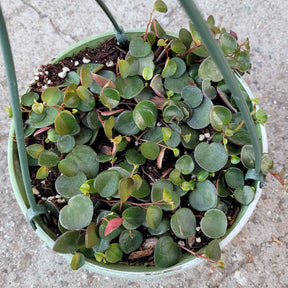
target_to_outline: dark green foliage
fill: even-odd
[[[145,237],[159,237],[154,253],[155,265],[164,268],[174,265],[180,260],[182,254],[178,241],[194,237],[196,230],[196,219],[192,211],[202,211],[201,230],[209,239],[225,236],[227,225],[226,212],[228,203],[235,201],[247,206],[254,198],[254,191],[245,180],[247,169],[254,169],[255,159],[249,135],[234,100],[213,60],[192,23],[188,29],[181,28],[178,39],[170,39],[157,21],[153,19],[144,35],[131,39],[125,59],[118,59],[118,70],[110,71],[105,65],[92,63],[79,67],[78,71],[69,72],[60,87],[49,87],[40,94],[30,91],[22,96],[21,103],[29,111],[26,132],[30,136],[27,151],[31,164],[38,166],[37,179],[45,179],[52,172],[59,172],[55,185],[56,191],[67,202],[59,213],[59,228],[64,232],[55,243],[54,250],[61,253],[74,253],[71,265],[72,269],[78,269],[83,265],[85,256],[104,262],[116,263],[122,260],[123,254],[128,254],[140,248]],[[250,70],[249,45],[238,44],[236,37],[215,25],[213,17],[209,17],[207,22],[232,68],[242,74]],[[220,260],[219,243],[213,240],[207,247],[206,256],[216,261]],[[268,118],[264,110],[258,110],[254,115],[256,125],[264,124]],[[272,165],[271,158],[264,154],[261,169],[267,174]],[[47,139],[41,143],[33,144],[33,133],[38,129]],[[166,12],[167,8],[163,0],[157,0],[154,7],[157,12]],[[252,112],[254,106],[244,90],[246,100]]]

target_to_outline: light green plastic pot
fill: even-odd
[[[191,255],[183,255],[179,263],[171,267],[165,269],[156,267],[132,266],[116,264],[108,264],[100,263],[95,260],[87,259],[84,268],[88,270],[109,276],[133,279],[145,279],[153,277],[161,277],[171,275],[182,272],[187,269],[191,269],[203,261]],[[9,172],[13,190],[17,201],[24,215],[26,215],[29,205],[22,180],[16,142],[14,140],[14,127],[12,122],[10,131],[8,147],[8,162]],[[255,181],[255,185],[256,191],[254,201],[247,206],[242,207],[239,214],[234,223],[228,230],[225,236],[220,243],[221,248],[227,245],[241,230],[253,212],[261,194],[261,190],[259,187],[259,183]],[[73,45],[56,56],[52,63],[56,63],[63,58],[71,56],[88,47],[93,48],[97,47],[103,41],[114,36],[112,32],[106,33],[91,37]],[[35,220],[37,228],[36,233],[45,243],[52,248],[57,237],[46,225],[40,217]],[[266,133],[263,126],[259,127],[258,131],[261,139],[263,152],[268,152]],[[242,78],[237,77],[240,83],[251,98],[254,98],[249,88]],[[142,29],[141,30],[126,32],[128,40],[143,33]],[[63,254],[70,262],[73,254]],[[173,38],[173,33],[169,35]]]

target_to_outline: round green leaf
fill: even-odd
[[[222,74],[221,73],[211,56],[209,56],[200,64],[199,71],[199,76],[202,80],[207,79],[208,79],[214,82],[220,82],[223,78]]]
[[[226,232],[227,228],[227,219],[225,214],[223,211],[216,209],[211,209],[205,213],[200,223],[201,229],[202,231],[207,237],[212,238],[218,238],[224,236]]]
[[[210,259],[215,261],[219,261],[221,257],[221,249],[219,243],[217,239],[215,239],[208,243],[205,253],[206,257]]]
[[[95,106],[95,97],[89,97],[89,99],[85,101],[81,99],[80,98],[80,103],[77,107],[77,111],[78,110],[82,112],[88,112],[92,110]]]
[[[85,67],[81,67],[80,74],[80,79],[83,86],[83,87],[87,88],[91,87],[93,82],[93,78],[90,70]],[[82,97],[79,98],[83,99]]]
[[[215,208],[217,204],[217,197],[216,188],[213,183],[208,180],[206,180],[202,182],[197,182],[196,187],[193,191],[190,192],[189,197],[189,202],[192,207],[198,211],[205,211],[212,208]]]
[[[123,59],[118,59],[119,69],[120,74],[123,79],[127,78],[128,74],[129,76],[130,70],[130,66],[128,62],[129,61],[127,61]]]
[[[242,131],[240,130],[235,133],[235,134],[230,137],[229,138],[229,142],[231,142],[237,145],[247,145],[251,144],[251,139],[248,132],[246,131]]]
[[[69,71],[65,80],[69,81],[68,82],[68,83],[72,83],[77,85],[77,87],[80,83],[80,77],[77,72],[73,71],[70,71],[70,73]]]
[[[224,177],[219,179],[218,179],[216,184],[217,186],[217,193],[219,197],[227,197],[229,194],[228,188],[225,185],[224,181]]]
[[[233,58],[229,61],[228,61],[231,67],[240,71],[241,72],[245,72],[250,70],[251,66],[250,57],[248,52],[246,51],[239,51],[239,52],[235,54],[234,58]]]
[[[180,208],[172,215],[170,223],[172,231],[173,231],[178,238],[182,239],[186,239],[195,235],[196,231],[196,219],[192,211],[188,208]]]
[[[162,71],[161,75],[163,78],[172,77],[176,72],[177,68],[177,64],[173,60],[168,58]]]
[[[153,78],[150,82],[150,86],[152,90],[153,90],[155,94],[161,97],[161,94],[163,97],[164,91],[163,84],[161,75],[159,74],[158,74],[153,77]]]
[[[133,112],[131,111],[124,111],[118,115],[115,120],[115,125],[114,127],[120,134],[128,136],[135,135],[140,131],[140,130],[135,123],[133,119]]]
[[[62,94],[59,88],[57,87],[48,87],[42,92],[41,97],[42,100],[45,104],[46,102],[48,106],[55,106],[58,104],[62,97]]]
[[[69,135],[62,135],[64,136],[60,136],[57,141],[57,146],[58,150],[62,153],[67,153],[71,152],[75,145],[75,140],[73,136]]]
[[[36,128],[40,128],[49,126],[54,123],[55,119],[56,118],[58,114],[58,110],[54,107],[44,107],[44,110],[42,114],[40,114],[41,116],[41,118],[39,118],[35,119],[31,116],[37,114],[33,112],[28,116],[30,116],[29,118],[31,127]]]
[[[173,210],[177,208],[180,204],[180,199],[179,195],[175,192],[173,190],[173,183],[166,179],[159,179],[153,184],[151,192],[151,200],[154,202],[162,201],[160,202],[164,204],[160,204],[156,205],[162,209],[162,210],[167,211]]]
[[[183,119],[185,117],[181,108],[175,101],[171,100],[167,100],[163,106],[163,120],[167,123],[177,123]]]
[[[76,175],[79,171],[77,164],[73,159],[69,158],[63,158],[58,164],[58,168],[60,172],[64,175],[68,177],[71,177],[76,176]]]
[[[47,133],[47,137],[50,141],[56,143],[59,137],[59,136],[54,128],[52,128],[48,130]]]
[[[179,170],[177,169],[173,169],[169,175],[169,180],[175,185],[180,185],[182,183],[181,174]]]
[[[177,57],[174,57],[170,59],[173,60],[176,64],[176,70],[172,77],[170,78],[175,78],[175,79],[180,77],[185,73],[187,66],[186,68],[186,64],[185,61],[181,58]]]
[[[78,252],[76,252],[73,256],[71,262],[71,264],[70,265],[72,270],[77,270],[82,267],[85,263],[85,257],[82,253]]]
[[[149,228],[153,229],[157,229],[157,228],[161,222],[163,214],[162,209],[157,206],[149,206],[146,213],[146,221],[148,225]]]
[[[79,173],[72,177],[68,177],[64,175],[61,175],[56,179],[55,184],[55,188],[57,192],[61,195],[66,198],[70,198],[74,196],[83,193],[79,190],[81,186],[87,179],[84,173],[79,172]]]
[[[191,118],[187,123],[191,128],[196,129],[202,129],[209,125],[210,123],[209,117],[211,108],[213,107],[213,104],[211,100],[205,97],[204,97],[202,102],[199,106],[194,109],[193,108],[193,113]]]
[[[116,88],[119,92],[122,97],[126,99],[130,99],[137,96],[142,90],[144,86],[144,84],[140,77],[136,76],[130,76],[124,79],[123,78],[119,76],[120,77],[117,77],[115,82],[116,86]]]
[[[97,159],[97,155],[95,151],[89,146],[85,145],[77,145],[66,157],[66,158],[74,160],[77,165],[79,170],[81,171],[90,179],[94,178],[98,173],[99,169],[99,163]]]
[[[154,54],[152,51],[150,54],[144,57],[138,58],[136,58],[138,63],[138,68],[136,74],[143,77],[147,82],[148,78],[150,81],[152,78],[154,73],[155,65],[153,61],[154,59]]]
[[[48,177],[49,173],[49,168],[44,166],[40,167],[37,171],[36,175],[36,179],[46,179],[44,178]]]
[[[243,186],[234,190],[234,193],[233,193],[236,200],[240,203],[244,205],[248,205],[252,202],[254,198],[254,194],[255,194],[253,189],[249,186],[245,186],[247,185]]]
[[[59,134],[60,136],[64,135],[71,134],[76,128],[77,123],[75,118],[72,114],[72,113],[66,110],[61,112],[60,112],[55,119],[55,129],[58,135]]]
[[[118,187],[118,192],[120,196],[120,199],[122,203],[126,202],[128,199],[132,194],[134,190],[134,180],[130,177],[126,177],[128,178],[124,178],[120,179]]]
[[[187,86],[182,89],[181,94],[182,99],[187,103],[193,108],[194,108],[198,107],[201,103],[203,99],[203,95],[201,90],[198,87],[189,85],[191,86]]]
[[[157,120],[158,110],[155,104],[152,102],[148,100],[144,100],[144,101],[139,102],[135,107],[133,111],[133,119],[137,126],[140,130],[144,130],[148,127],[154,127],[156,123]]]
[[[136,165],[143,165],[146,161],[145,157],[140,154],[137,150],[133,149],[128,149],[126,152],[125,157],[129,164]]]
[[[225,149],[223,145],[219,143],[213,143],[209,144],[205,142],[202,142],[196,146],[194,153],[195,160],[200,167],[209,172],[216,172],[223,168],[226,164],[228,160],[228,156],[225,151]]]
[[[255,167],[255,158],[254,149],[252,145],[244,145],[241,150],[241,161],[244,166],[248,169],[251,169]]]
[[[261,158],[261,172],[265,175],[267,175],[268,174],[270,169],[273,168],[273,160],[271,156],[272,155],[270,155],[266,153],[264,153]]]
[[[77,241],[78,243],[79,235],[79,231],[67,231],[58,237],[54,244],[53,249],[56,252],[63,254],[70,253],[74,253],[78,248]]]
[[[187,71],[185,71],[183,75],[182,75],[178,78],[171,77],[165,78],[164,85],[164,86],[167,90],[171,90],[175,93],[179,93],[180,94],[183,88],[184,87],[190,85],[189,81],[190,82],[194,82],[192,78],[189,75]]]
[[[238,168],[234,167],[230,167],[225,173],[225,179],[228,186],[235,189],[235,188],[239,188],[243,186],[244,184],[244,176],[242,171]]]
[[[151,80],[153,76],[153,70],[150,66],[146,66],[143,70],[142,74],[143,78],[147,81]]]
[[[131,55],[138,58],[147,56],[151,51],[151,47],[149,43],[144,41],[145,40],[141,37],[135,37],[130,41],[129,48]]]
[[[194,151],[195,147],[199,144],[199,138],[200,132],[191,128],[187,125],[183,124],[184,125],[180,125],[181,131],[181,135],[183,135],[181,138],[181,142],[184,147],[189,149],[193,149]],[[185,135],[186,137],[186,138],[184,137]]]
[[[96,224],[93,222],[91,222],[88,226],[86,231],[85,234],[85,244],[86,248],[91,248],[95,246],[100,240],[97,234],[96,228]]]
[[[40,166],[52,167],[57,166],[60,160],[59,156],[54,152],[51,150],[45,150],[39,155],[38,162]]]
[[[158,156],[160,151],[160,148],[156,143],[152,142],[144,142],[140,147],[141,154],[147,159],[151,160],[155,160]]]
[[[154,2],[154,6],[155,10],[159,11],[157,12],[166,13],[168,10],[167,5],[161,0],[157,0]]]
[[[90,111],[82,120],[83,124],[88,128],[92,129],[93,130],[97,130],[102,127],[101,123],[99,119],[96,111]]]
[[[183,175],[187,175],[191,173],[193,171],[194,167],[194,162],[192,158],[188,155],[183,155],[177,160],[175,164],[175,168],[179,170]]]
[[[28,146],[27,145],[26,150],[29,156],[30,155],[32,158],[37,159],[38,159],[40,155],[45,149],[43,145],[39,144],[32,144]]]
[[[105,89],[104,89],[103,93],[100,94],[100,100],[104,106],[109,107],[107,108],[112,109],[117,107],[119,103],[121,98],[119,92],[115,89],[111,88],[107,88]]]
[[[141,245],[143,240],[143,236],[142,235],[139,231],[135,230],[125,230],[121,232],[119,239],[119,244],[122,250],[125,254],[128,254],[138,249]]]
[[[29,114],[29,120],[32,122],[36,122],[44,120],[46,115],[46,109],[44,108],[50,108],[48,107],[44,107],[42,103],[43,110],[41,110],[41,106],[38,112],[36,109],[33,109]]]
[[[227,203],[225,203],[219,199],[218,198],[217,205],[215,208],[220,210],[224,212],[226,214],[228,210],[228,208],[226,204]]]
[[[88,101],[88,100],[90,97],[91,92],[89,91],[87,87],[83,86],[79,86],[76,90],[77,93],[80,99],[82,99],[84,101]]]
[[[237,47],[237,41],[234,36],[228,33],[221,33],[219,38],[218,43],[222,50],[225,56],[226,55],[233,54],[235,51]]]
[[[67,205],[61,209],[59,216],[59,220],[62,226],[67,229],[70,230],[78,230],[84,228],[89,225],[92,219],[93,213],[93,204],[92,200],[88,197],[84,195],[76,195],[69,199],[68,205]]]
[[[170,128],[164,127],[162,127],[162,135],[163,133],[163,129],[169,129],[167,131],[169,130],[170,138],[165,140],[165,137],[163,137],[166,145],[171,148],[177,148],[181,141],[180,134],[181,134],[181,130],[177,124],[173,123],[169,124]],[[170,130],[171,127],[172,130]],[[170,133],[171,132],[171,134]]]
[[[232,119],[232,115],[231,111],[227,108],[223,106],[219,105],[214,105],[210,111],[210,122],[213,128],[217,131],[222,131],[225,125],[229,124]]]
[[[63,98],[63,103],[64,103],[66,107],[73,108],[75,108],[79,106],[81,101],[81,100],[76,92],[72,92],[68,91],[70,92],[65,93],[64,100]]]
[[[176,39],[172,42],[171,47],[172,51],[178,54],[182,54],[186,52],[187,50],[187,49],[184,43],[179,39]]]
[[[155,248],[154,255],[155,265],[162,268],[166,268],[171,266],[177,264],[180,259],[182,255],[180,246],[176,243],[174,241],[172,237],[168,236],[162,236],[158,241]]]
[[[154,229],[148,228],[150,234],[153,235],[162,235],[167,232],[170,228],[170,220],[166,218],[162,218],[162,219],[160,223],[156,229]]]
[[[132,194],[133,197],[140,198],[144,198],[149,195],[151,190],[150,191],[150,187],[149,185],[145,179],[142,179],[141,186],[137,189],[136,187],[134,190]]]
[[[81,126],[80,131],[76,134],[74,134],[75,145],[82,145],[87,143],[91,138],[93,134],[92,130]]]
[[[122,259],[123,253],[121,249],[119,244],[117,243],[112,243],[109,248],[105,251],[105,259],[110,263],[116,263],[120,261]]]
[[[119,178],[119,174],[117,171],[113,170],[105,170],[107,171],[103,171],[96,176],[94,184],[95,191],[103,197],[110,197],[114,195],[117,191],[118,190]]]
[[[211,85],[211,81],[208,79],[204,79],[202,82],[202,91],[204,96],[212,100],[216,98],[217,94],[217,90]]]
[[[127,229],[129,230],[132,229],[136,229],[140,226],[141,226],[146,217],[146,213],[145,209],[138,207],[134,206],[136,207],[130,207],[126,209],[125,210],[122,215],[123,221],[122,225]]]
[[[25,106],[31,106],[35,103],[34,100],[38,101],[37,100],[39,99],[39,95],[37,93],[33,92],[28,92],[21,96],[21,103]]]

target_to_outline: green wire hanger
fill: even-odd
[[[23,125],[22,118],[21,108],[20,107],[18,90],[14,64],[12,56],[10,44],[6,27],[4,19],[2,12],[1,5],[0,8],[0,41],[5,64],[8,82],[9,90],[11,101],[14,125],[17,143],[17,146],[20,164],[25,190],[28,200],[30,208],[28,208],[26,216],[30,223],[33,229],[36,230],[36,223],[34,220],[36,216],[43,215],[44,222],[50,222],[50,218],[46,208],[44,205],[36,204],[36,202],[32,190],[31,182],[29,173],[29,169],[26,150],[25,146]]]

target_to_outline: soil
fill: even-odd
[[[40,93],[48,86],[56,86],[61,85],[65,80],[59,76],[65,66],[70,71],[75,71],[84,63],[99,63],[104,65],[103,69],[115,71],[116,67],[117,58],[124,59],[127,52],[118,46],[115,38],[111,38],[102,43],[97,49],[87,48],[72,57],[68,57],[59,61],[57,64],[52,64],[42,65],[35,76],[35,81],[31,86],[32,91]],[[37,166],[30,166],[30,172],[34,189],[35,198],[38,203],[45,203],[49,202],[49,207],[53,206],[60,210],[66,204],[65,200],[60,197],[55,189],[54,184],[60,173],[59,171],[51,171],[45,180],[40,180],[36,179]],[[144,234],[144,244],[137,251],[125,256],[124,260],[130,265],[154,265],[153,254],[155,245],[147,248],[144,247],[147,241],[153,242],[154,237],[148,236],[147,228],[143,227],[141,232]],[[162,169],[156,169],[154,161],[147,161],[142,168],[142,177],[151,185],[153,185],[153,180],[160,178],[167,178],[169,173],[174,165],[173,157],[170,150],[165,156]],[[212,240],[203,234],[201,230],[196,232],[196,235],[184,241],[179,239],[172,235],[175,238],[176,242],[180,242],[193,251],[197,251],[208,244]],[[229,228],[233,224],[241,208],[240,204],[236,201],[232,199],[229,203],[226,203],[228,207],[227,216]],[[56,234],[60,235],[57,222],[57,217],[51,212],[52,221],[51,228]],[[46,132],[32,138],[35,143],[44,143],[47,135]],[[200,212],[193,210],[196,219],[198,228],[200,225],[200,221],[205,212]],[[100,171],[106,169],[105,164],[101,164]],[[187,206],[189,206],[188,196],[184,196],[184,202],[186,197]],[[96,150],[99,149],[99,142],[97,147],[92,147]],[[106,137],[96,137],[103,140]],[[54,148],[50,146],[45,148]],[[53,144],[44,144],[46,145],[54,145]],[[28,139],[31,141],[32,137]]]

